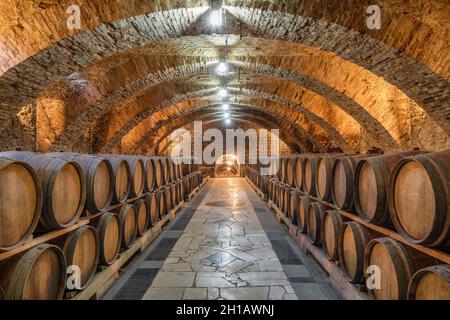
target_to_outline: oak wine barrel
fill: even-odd
[[[131,188],[131,173],[130,168],[128,162],[123,159],[111,157],[107,159],[110,161],[113,171],[114,190],[113,195],[112,203],[117,204],[122,203],[126,201],[129,195]]]
[[[134,203],[134,207],[137,217],[137,232],[138,236],[143,236],[146,232],[150,223],[149,209],[145,200],[146,199],[140,199],[135,202]]]
[[[122,237],[121,238],[121,245],[123,249],[128,249],[132,245],[135,240],[137,236],[137,216],[133,206],[128,204],[127,204],[113,211],[115,211],[118,214],[119,218]]]
[[[291,156],[287,158],[286,163],[286,167],[285,171],[286,171],[285,183],[290,186],[293,187],[295,187],[295,173],[297,157],[295,156]]]
[[[441,152],[419,155],[402,159],[396,165],[391,174],[388,194],[389,208],[393,223],[398,232],[410,242],[435,247],[450,248],[450,150]]]
[[[91,226],[85,225],[68,234],[65,238],[62,248],[64,255],[66,259],[67,267],[74,266],[78,267],[80,270],[80,280],[79,287],[71,288],[67,288],[73,290],[82,290],[86,288],[92,280],[96,272],[99,259],[99,240],[97,230]]]
[[[294,181],[295,187],[299,189],[299,190],[303,190],[303,172],[304,174],[303,168],[303,164],[304,158],[301,156],[297,156],[295,160],[295,168]]]
[[[333,201],[336,207],[340,209],[340,210],[352,212],[354,211],[354,197],[353,182],[354,172],[357,162],[362,159],[366,158],[370,155],[357,155],[351,156],[341,157],[337,158],[334,162],[332,170],[332,191],[331,193]]]
[[[293,190],[290,195],[289,204],[288,215],[294,225],[298,224],[297,220],[299,207],[299,202],[301,195],[299,191],[295,190]]]
[[[427,267],[416,272],[410,282],[408,289],[408,300],[450,300],[450,265],[438,265]]]
[[[169,159],[166,157],[157,157],[159,158],[161,162],[162,176],[162,185],[165,185],[169,183],[170,181],[170,166]]]
[[[320,158],[320,156],[312,156],[310,157],[306,157],[304,160],[303,165],[304,169],[303,186],[303,190],[308,194],[312,196],[316,196],[316,189],[317,175],[318,165]]]
[[[163,189],[158,192],[158,200],[159,204],[158,206],[159,210],[159,214],[160,218],[163,218],[166,214],[168,212],[167,210],[166,195],[164,191],[164,189]]]
[[[403,300],[407,298],[408,286],[415,272],[425,267],[436,264],[436,260],[430,258],[430,257],[418,252],[413,252],[402,244],[390,238],[385,237],[371,240],[367,245],[365,255],[365,260],[364,269],[367,270],[369,266],[378,266],[380,273],[380,284],[379,288],[374,287],[372,288],[368,287],[369,296],[373,299],[380,300]],[[365,277],[370,277],[367,273]]]
[[[172,201],[172,206],[175,207],[178,203],[177,188],[175,183],[171,183],[173,184],[170,186]]]
[[[331,202],[332,200],[333,171],[333,167],[335,160],[343,154],[330,154],[322,156],[318,160],[317,168],[316,193],[317,197],[318,197],[324,201]]]
[[[343,270],[346,277],[351,283],[362,283],[364,280],[364,260],[365,248],[372,236],[366,228],[357,222],[346,222],[342,224],[339,232],[338,243],[338,248],[340,265]]]
[[[145,178],[144,173],[145,173],[144,162],[141,157],[133,156],[120,156],[129,163],[131,174],[131,190],[130,194],[132,198],[138,197],[142,195],[144,191],[145,182]]]
[[[155,171],[155,160],[149,157],[142,157],[142,159],[144,166],[144,191],[149,192],[154,190],[156,182]]]
[[[168,186],[163,189],[164,197],[166,201],[166,213],[169,213],[172,208],[173,208],[172,195],[172,191],[171,186]]]
[[[284,186],[283,198],[282,211],[285,216],[288,216],[288,214],[290,202],[291,188],[288,186]]]
[[[318,202],[315,202],[310,204],[307,222],[307,228],[309,237],[314,245],[322,245],[322,236],[321,229],[323,217],[328,207],[323,204]]]
[[[182,179],[183,188],[184,192],[185,195],[189,195],[191,193],[192,189],[191,184],[191,180],[190,176],[184,176]]]
[[[357,214],[364,220],[377,225],[386,226],[392,226],[391,218],[389,214],[387,201],[388,199],[387,195],[390,172],[398,161],[405,157],[418,154],[421,151],[411,151],[413,152],[398,153],[389,155],[375,156],[360,160],[356,165],[354,177],[354,203]]]
[[[110,212],[106,212],[99,217],[95,224],[99,239],[99,261],[100,265],[104,266],[108,266],[112,264],[118,257],[121,246],[122,232],[121,223],[119,218],[117,214]]]
[[[48,153],[49,156],[66,160],[77,162],[83,170],[86,176],[86,199],[85,208],[89,211],[93,213],[102,211],[109,207],[112,200],[115,181],[113,179],[113,170],[109,160],[100,156],[71,153],[61,152],[57,152],[55,153]]]
[[[2,153],[13,159],[24,161],[33,168],[37,175],[42,186],[43,197],[43,204],[40,222],[39,229],[52,230],[69,227],[77,222],[83,211],[86,199],[86,182],[83,170],[78,163],[73,161],[50,157],[44,154],[29,152],[21,152],[14,151]]]
[[[299,205],[297,221],[298,223],[298,228],[300,232],[306,234],[308,229],[308,218],[309,210],[311,203],[310,198],[307,196],[301,196],[299,200]]]
[[[57,246],[49,244],[41,244],[30,249],[23,254],[4,261],[0,265],[0,286],[4,289],[7,299],[16,300],[57,300],[62,299],[66,283],[66,262],[63,252]]]
[[[149,212],[149,226],[155,226],[159,218],[159,202],[156,193],[150,193],[145,198]]]
[[[24,162],[11,160],[0,156],[0,251],[5,251],[13,249],[23,244],[34,231],[39,221],[43,202],[43,193],[41,183],[35,171],[31,166]]]
[[[339,234],[341,227],[346,220],[337,210],[327,210],[324,214],[322,221],[321,229],[322,239],[322,246],[326,256],[329,260],[334,261],[339,260],[339,252],[338,248],[339,238]]]
[[[163,169],[163,165],[161,159],[158,157],[152,157],[152,160],[154,164],[155,172],[155,188],[160,188],[164,183]]]

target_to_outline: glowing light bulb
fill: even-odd
[[[223,88],[222,87],[219,91],[219,95],[224,98],[228,95],[228,93],[227,89]]]
[[[229,104],[225,103],[222,105],[222,109],[225,111],[229,109]]]
[[[225,124],[229,125],[230,123],[231,125],[231,120],[229,118],[225,120]]]
[[[222,15],[220,10],[212,10],[210,16],[210,24],[215,27],[221,26],[222,24]]]
[[[219,63],[217,67],[217,73],[220,74],[226,74],[228,71],[228,64],[224,61],[223,61]]]
[[[225,113],[224,116],[226,119],[230,117],[230,114],[229,113]]]

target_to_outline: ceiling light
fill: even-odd
[[[219,91],[219,95],[224,98],[227,97],[228,93],[227,89],[223,88],[222,87]]]
[[[215,27],[218,27],[222,25],[222,15],[221,10],[212,10],[210,16],[210,24]]]
[[[217,73],[220,74],[226,74],[228,71],[228,65],[226,61],[222,61],[218,64],[217,69]]]
[[[222,109],[225,111],[229,109],[229,104],[225,103],[222,105]]]
[[[230,120],[229,118],[225,120],[225,124],[229,125],[230,123],[231,125],[231,118]]]
[[[230,117],[230,114],[229,113],[225,113],[224,116],[226,119]]]

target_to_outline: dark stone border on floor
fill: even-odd
[[[338,294],[331,288],[328,282],[328,275],[314,259],[305,255],[295,243],[289,234],[287,228],[278,221],[268,207],[247,183],[244,189],[254,209],[259,220],[271,243],[273,249],[281,263],[286,274],[292,286],[300,300],[306,300],[331,299],[335,300],[340,299]]]
[[[181,211],[174,220],[167,225],[156,240],[141,254],[133,261],[129,265],[128,270],[123,273],[118,280],[103,297],[103,300],[140,300],[151,285],[153,281],[160,269],[162,264],[183,232],[208,192],[210,187],[206,184],[203,188]]]

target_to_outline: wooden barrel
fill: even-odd
[[[99,263],[104,266],[108,266],[112,264],[117,258],[120,250],[121,245],[122,233],[121,223],[119,218],[117,214],[109,212],[106,212],[100,216],[94,225],[95,225],[99,238]]]
[[[68,287],[69,290],[82,290],[86,288],[92,280],[96,272],[99,259],[99,240],[97,230],[91,226],[85,225],[71,232],[65,238],[62,248],[66,261],[68,267],[74,266],[79,268],[80,272],[80,280],[79,287]],[[72,269],[72,275],[75,276],[76,272]],[[76,286],[78,285],[75,280],[74,283],[69,283]]]
[[[332,191],[331,193],[334,205],[341,210],[346,211],[353,212],[354,208],[354,199],[353,182],[354,172],[357,162],[360,160],[368,157],[368,155],[357,155],[351,156],[341,157],[337,158],[334,162],[332,170]]]
[[[288,216],[289,214],[290,197],[291,193],[291,188],[288,186],[284,186],[283,201],[282,211],[285,216]]]
[[[362,283],[364,280],[364,255],[366,246],[371,238],[371,235],[365,227],[356,222],[344,222],[340,229],[338,241],[339,261],[346,277],[351,283]]]
[[[132,245],[135,240],[137,236],[137,216],[133,206],[128,204],[127,204],[115,210],[119,217],[121,232],[122,235],[121,240],[121,245],[123,249],[128,249]]]
[[[134,207],[137,217],[137,232],[138,236],[143,236],[146,232],[148,228],[150,222],[149,209],[145,200],[146,199],[139,199],[134,203]]]
[[[172,206],[175,207],[178,203],[177,188],[175,183],[171,183],[173,184],[170,187],[170,191],[172,199]]]
[[[319,156],[310,156],[312,157],[307,157],[304,159],[303,166],[304,170],[303,185],[303,190],[308,194],[314,196],[316,196],[316,189],[317,175],[318,165],[320,158]]]
[[[297,158],[296,156],[291,156],[286,159],[286,167],[285,172],[286,170],[285,179],[285,183],[292,187],[295,187],[295,174]]]
[[[142,195],[144,191],[145,179],[144,173],[145,171],[144,164],[143,160],[139,157],[133,156],[120,156],[129,163],[131,174],[131,191],[130,195],[134,198]]]
[[[327,209],[327,208],[323,203],[315,202],[310,204],[307,222],[307,228],[309,237],[314,245],[322,245],[322,238],[321,229],[323,217]]]
[[[438,265],[436,266],[431,266],[420,270],[415,273],[410,282],[408,289],[408,300],[450,300],[450,265]]]
[[[79,154],[74,153],[56,152],[47,154],[52,157],[73,161],[78,163],[83,170],[86,176],[86,201],[85,208],[89,211],[93,213],[102,211],[109,207],[113,196],[114,183],[112,166],[109,160],[99,156]]]
[[[29,237],[35,229],[39,220],[43,202],[43,196],[42,187],[38,177],[34,169],[24,162],[11,160],[0,156],[0,251],[4,251],[13,249],[23,244]]]
[[[166,158],[168,159],[168,164],[169,168],[168,173],[169,178],[169,182],[174,182],[176,179],[176,170],[174,161],[170,158]]]
[[[167,213],[173,208],[172,195],[172,190],[170,186],[168,186],[163,189],[164,196],[166,203],[166,213]]]
[[[339,252],[338,250],[339,234],[342,224],[347,220],[341,216],[338,211],[334,210],[327,210],[324,214],[322,221],[321,229],[322,239],[322,246],[326,256],[328,260],[335,261],[339,260]]]
[[[62,298],[66,283],[66,264],[63,252],[57,246],[49,244],[41,244],[28,250],[22,255],[3,261],[0,266],[0,285],[5,291],[7,298],[13,300],[58,300]]]
[[[450,150],[442,152],[432,153],[405,158],[399,161],[394,168],[391,175],[388,196],[390,213],[394,225],[400,234],[410,242],[436,247],[450,248]]]
[[[377,225],[390,226],[392,225],[391,219],[389,215],[387,200],[387,190],[390,172],[394,167],[395,163],[405,157],[421,153],[418,151],[399,153],[390,155],[376,156],[360,160],[356,165],[354,179],[354,201],[357,214],[364,220]]]
[[[286,190],[284,185],[282,184],[279,185],[278,198],[278,209],[279,207],[280,211],[283,211],[285,198],[285,192]]]
[[[43,154],[28,152],[17,152],[5,152],[4,154],[13,159],[24,161],[32,167],[36,173],[42,186],[43,197],[43,203],[42,212],[40,218],[40,229],[51,230],[69,227],[77,222],[84,208],[86,197],[86,182],[83,170],[77,162],[50,157]]]
[[[164,184],[163,169],[163,165],[161,159],[157,157],[152,157],[152,160],[154,164],[155,172],[155,188],[159,188]]]
[[[187,163],[183,162],[181,166],[182,166],[182,175],[185,176],[190,174],[191,172],[192,174],[192,165],[191,163]]]
[[[408,286],[415,272],[425,267],[436,264],[436,261],[418,252],[413,252],[400,243],[390,238],[385,237],[371,240],[367,245],[365,255],[365,262],[364,269],[367,270],[369,266],[376,266],[380,272],[380,284],[379,288],[372,288],[368,287],[369,296],[373,299],[380,300],[403,300],[407,298]],[[366,278],[371,275],[366,274]]]
[[[317,169],[316,192],[317,197],[318,197],[324,201],[331,202],[332,200],[333,171],[333,167],[335,160],[343,154],[333,154],[329,155],[323,156],[318,159]]]
[[[190,194],[192,190],[191,181],[191,176],[184,176],[182,179],[183,188],[184,192],[184,195],[188,195]]]
[[[154,193],[150,193],[145,198],[149,212],[149,225],[153,227],[153,225],[154,227],[159,219],[159,203],[157,195]]]
[[[129,195],[131,188],[131,173],[130,168],[128,162],[123,159],[110,157],[112,158],[108,158],[111,164],[113,171],[114,190],[113,195],[112,203],[117,204],[122,203],[126,201]]]
[[[303,190],[303,172],[304,174],[303,168],[303,164],[304,158],[301,156],[297,156],[295,159],[295,168],[294,181],[295,187],[299,189],[299,190]]]
[[[163,186],[169,183],[170,183],[170,166],[169,159],[166,157],[159,157],[161,161],[162,175]]]
[[[299,205],[300,196],[301,196],[300,192],[296,190],[292,190],[290,196],[289,200],[289,204],[288,215],[294,225],[297,225],[298,223],[297,219],[298,215]]]
[[[166,196],[164,189],[158,192],[158,199],[159,207],[158,205],[159,211],[159,217],[162,218],[166,215],[167,211]]]
[[[149,192],[154,190],[156,182],[155,171],[155,160],[149,157],[142,157],[142,159],[144,166],[144,191]]]
[[[298,228],[300,232],[306,234],[308,229],[308,219],[309,209],[311,202],[309,197],[307,196],[301,196],[299,200],[298,208],[299,206],[298,213],[297,221],[298,223]]]

